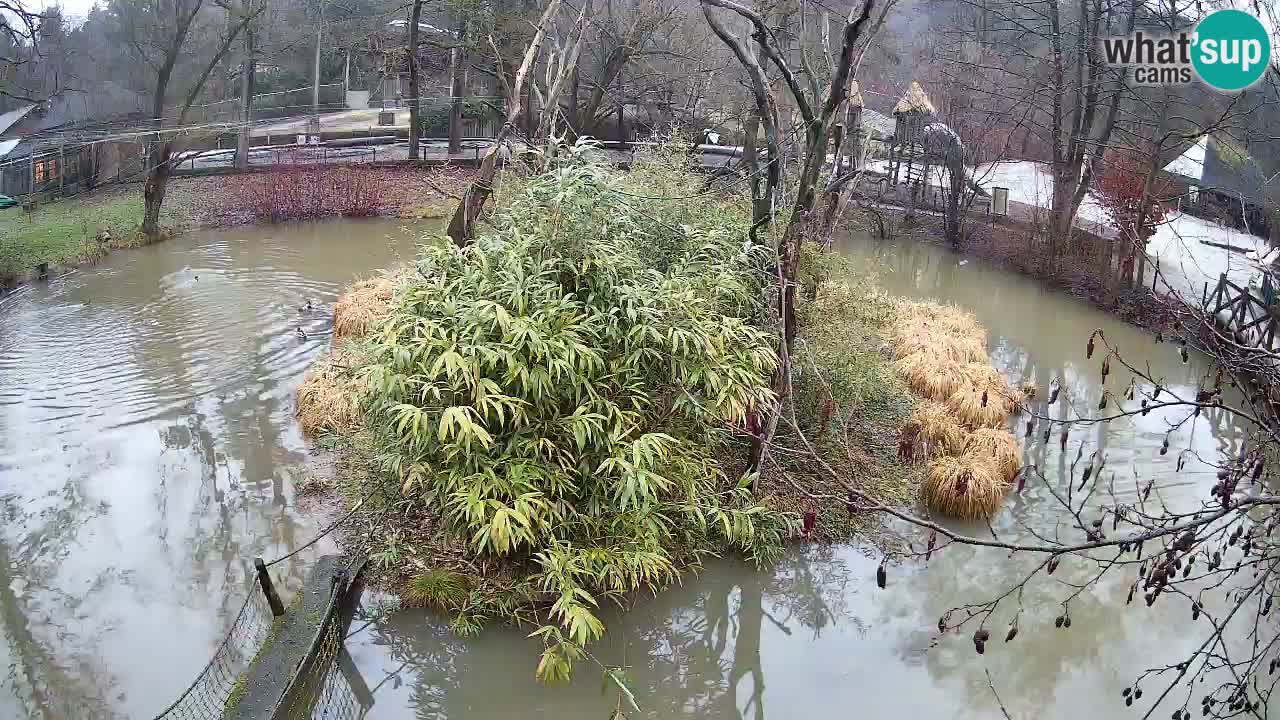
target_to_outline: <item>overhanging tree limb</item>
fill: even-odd
[[[704,3],[734,12],[751,22],[755,30],[752,36],[767,57],[779,71],[795,100],[797,108],[806,123],[814,121],[814,113],[806,94],[780,52],[780,45],[775,34],[760,15],[751,9],[730,0],[703,0]]]

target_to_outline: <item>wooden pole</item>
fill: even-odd
[[[273,616],[279,617],[285,615],[285,610],[282,602],[275,589],[264,562],[261,557],[255,557],[254,563],[260,585],[271,609]]]

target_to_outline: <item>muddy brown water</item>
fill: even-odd
[[[155,246],[113,254],[98,265],[0,297],[0,718],[70,718],[149,717],[169,703],[200,671],[246,593],[254,556],[277,557],[311,539],[318,522],[299,508],[295,489],[314,464],[293,415],[294,391],[309,363],[328,347],[332,301],[354,277],[411,256],[417,231],[396,220],[295,225],[190,234]],[[299,582],[322,544],[304,553],[285,571],[291,583]]]
[[[198,672],[250,584],[251,557],[280,555],[308,540],[319,523],[296,496],[297,483],[316,468],[292,415],[292,396],[304,369],[326,347],[331,300],[352,277],[410,254],[411,240],[396,222],[309,225],[200,234],[109,258],[104,264],[0,299],[0,717],[146,717],[167,704]],[[1143,667],[1177,660],[1201,639],[1182,605],[1124,606],[1125,579],[1103,580],[1071,604],[1072,629],[1052,628],[1065,589],[1056,580],[1029,583],[1014,643],[990,642],[984,656],[975,655],[967,634],[937,635],[938,616],[950,607],[983,599],[1019,580],[1029,559],[959,547],[946,548],[929,563],[893,566],[886,591],[875,588],[876,558],[856,547],[798,549],[768,571],[726,559],[625,613],[606,610],[607,637],[592,651],[605,664],[624,665],[641,710],[630,717],[765,718],[868,716],[1001,718],[987,675],[1013,717],[1134,717],[1119,693]],[[618,694],[601,692],[600,673],[584,662],[569,687],[543,688],[532,679],[539,647],[520,630],[494,627],[467,639],[449,632],[449,618],[422,611],[379,612],[393,601],[371,596],[348,646],[375,699],[370,718],[606,718]],[[850,258],[879,267],[881,284],[896,294],[944,299],[971,309],[987,327],[993,360],[1013,379],[1065,376],[1068,394],[1082,409],[1096,406],[1100,389],[1096,360],[1085,361],[1085,338],[1095,327],[1179,391],[1187,391],[1207,369],[1202,357],[1181,364],[1175,348],[1035,282],[927,247],[848,238],[840,247]],[[1026,457],[1044,470],[1053,489],[1062,489],[1077,449],[1105,448],[1116,496],[1132,498],[1136,479],[1158,478],[1157,495],[1174,505],[1193,505],[1214,481],[1210,461],[1240,442],[1240,432],[1223,416],[1203,415],[1172,435],[1170,454],[1157,453],[1168,425],[1179,416],[1156,414],[1077,431],[1062,454],[1056,441],[1027,440]],[[1021,539],[1057,528],[1062,518],[1049,490],[1034,484],[1008,502],[992,526],[1002,538]],[[319,546],[289,566],[290,583],[299,582]],[[1081,579],[1085,569],[1067,560],[1054,578]],[[1172,473],[1180,449],[1192,452],[1184,472]],[[1122,389],[1129,377],[1116,369],[1107,386]],[[1001,639],[1014,607],[992,624]],[[1139,707],[1157,696],[1152,683]]]

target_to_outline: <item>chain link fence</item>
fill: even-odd
[[[345,648],[343,623],[331,622],[323,629],[314,658],[314,670],[305,677],[300,676],[293,696],[288,698],[286,706],[278,709],[275,720],[360,720],[372,705],[372,696]]]

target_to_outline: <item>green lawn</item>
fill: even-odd
[[[30,270],[45,262],[56,264],[72,263],[98,253],[96,238],[102,230],[110,231],[114,246],[132,244],[144,208],[139,185],[97,191],[80,198],[51,201],[30,215],[19,207],[0,211],[0,277]]]

